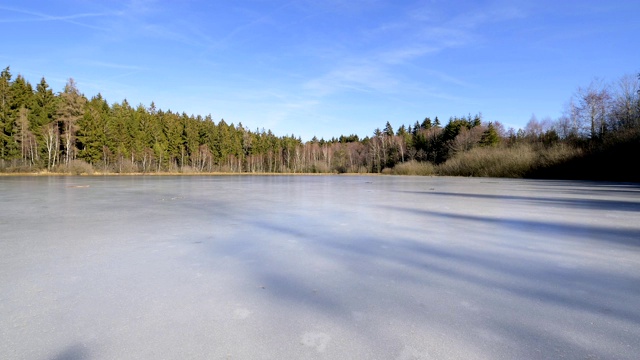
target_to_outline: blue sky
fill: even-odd
[[[524,1],[295,0],[291,1],[244,0],[228,1],[102,1],[80,0],[46,1],[0,1],[0,67],[10,66],[14,76],[20,73],[34,85],[44,76],[55,92],[61,91],[70,76],[88,98],[100,93],[111,103],[126,99],[133,105],[154,103],[160,109],[206,116],[255,129],[270,129],[277,135],[293,134],[307,141],[313,136],[328,138],[351,134],[366,136],[389,121],[396,128],[428,117],[444,119],[481,112],[485,121],[500,121],[507,127],[523,127],[532,116],[557,118],[576,88],[587,85],[596,77],[609,83],[640,70],[640,1]]]

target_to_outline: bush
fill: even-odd
[[[536,169],[553,167],[579,157],[582,155],[582,151],[580,149],[572,147],[562,144],[557,144],[538,152],[539,154],[538,160],[536,165]]]
[[[516,178],[521,177],[532,167],[535,162],[535,154],[529,145],[510,148],[475,148],[470,151],[458,154],[444,163],[439,165],[437,170],[440,175],[455,176],[499,177],[509,177]]]
[[[493,177],[520,178],[529,176],[533,171],[554,166],[565,162],[579,155],[580,151],[574,148],[563,145],[557,145],[550,147],[539,146],[535,147],[529,144],[522,144],[511,147],[497,148],[475,148],[470,151],[458,154],[437,167],[438,175],[459,176]]]
[[[118,173],[127,174],[140,172],[137,164],[127,159],[128,160],[125,160],[120,163],[116,164],[116,170]]]
[[[382,172],[383,174],[406,175],[416,175],[427,176],[435,174],[435,167],[429,162],[419,162],[414,160],[410,160],[412,161],[397,164],[391,169],[385,168]]]
[[[582,150],[564,146],[557,146],[543,157],[539,166],[526,176],[537,178],[580,179],[618,181],[640,182],[640,176],[635,166],[624,162],[635,154],[640,153],[640,131],[622,131],[614,134],[600,142],[592,142],[587,149]],[[567,157],[566,153],[574,155]]]
[[[331,170],[328,165],[324,162],[320,161],[315,161],[311,166],[309,170],[310,173],[329,173],[332,171]]]
[[[185,174],[194,174],[200,172],[195,168],[194,167],[187,165],[185,165],[180,168],[180,173]]]
[[[19,166],[0,167],[0,172],[7,173],[14,173],[18,174],[23,173],[34,173],[38,171],[40,169],[36,168],[30,167],[27,165],[17,165]]]
[[[77,160],[71,160],[68,164],[57,166],[54,171],[75,175],[88,175],[93,174],[94,171],[92,166],[88,163],[83,160],[75,159]]]

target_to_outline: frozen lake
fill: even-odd
[[[215,177],[0,177],[0,359],[54,360],[117,359],[637,359],[640,352],[640,189],[639,185],[583,182],[411,177],[303,176],[227,176]]]

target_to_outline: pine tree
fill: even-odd
[[[10,90],[11,91],[10,102],[9,117],[5,127],[7,135],[11,136],[13,141],[10,141],[8,145],[8,157],[15,159],[21,159],[24,165],[28,159],[31,165],[33,161],[33,152],[34,138],[30,130],[30,121],[33,105],[33,89],[30,83],[27,82],[23,76],[18,75],[11,85]]]
[[[107,150],[109,146],[110,134],[108,126],[109,112],[109,105],[102,97],[100,93],[87,103],[86,110],[83,116],[78,122],[77,142],[78,146],[78,157],[93,165],[101,163],[105,169],[108,161]]]
[[[11,141],[10,130],[7,131],[8,124],[10,121],[11,81],[12,76],[10,72],[10,68],[6,67],[0,74],[0,160],[3,160],[7,158],[7,146]]]
[[[76,154],[75,139],[78,128],[77,124],[84,114],[84,106],[87,100],[79,91],[74,80],[71,77],[65,86],[64,90],[60,95],[60,102],[56,114],[56,120],[60,127],[63,143],[65,164],[69,164],[69,162],[75,158]]]
[[[385,136],[390,136],[390,137],[394,136],[394,131],[389,121],[387,121],[385,126],[384,133]]]
[[[422,123],[421,126],[422,129],[427,130],[431,128],[432,126],[432,122],[430,118],[428,117],[426,117]]]
[[[421,128],[421,125],[419,121],[416,121],[413,127],[413,130],[411,132],[413,136],[414,134],[414,137]]]
[[[47,132],[47,126],[54,121],[54,115],[56,111],[56,104],[58,99],[53,93],[46,81],[44,76],[36,87],[33,104],[31,130],[35,134],[38,147],[37,157],[48,158],[47,143],[45,139]]]
[[[483,146],[489,147],[498,145],[500,141],[500,138],[495,128],[491,122],[490,121],[487,128],[483,133],[480,141],[480,145]]]
[[[108,127],[111,140],[109,143],[110,152],[114,154],[116,158],[118,172],[122,172],[124,168],[125,162],[130,156],[132,154],[131,149],[132,135],[131,137],[134,115],[134,111],[131,107],[126,99],[124,99],[121,104],[115,103],[112,105],[112,109]]]

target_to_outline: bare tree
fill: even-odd
[[[553,127],[556,132],[560,138],[564,139],[568,138],[573,134],[572,129],[571,120],[568,116],[564,115],[562,115],[557,119],[553,125]]]
[[[496,132],[500,138],[506,138],[507,136],[507,131],[502,123],[498,121],[494,121],[496,122],[493,122],[493,126]]]
[[[44,139],[45,145],[47,152],[47,167],[49,171],[55,166],[58,155],[59,141],[59,131],[57,125],[54,121],[44,126]]]
[[[541,141],[546,134],[550,131],[555,129],[554,123],[551,118],[547,116],[541,120],[538,120],[534,114],[526,125],[524,131],[526,137],[533,141]]]
[[[582,137],[580,136],[586,135],[585,127],[582,121],[580,114],[579,108],[576,104],[575,97],[574,95],[565,105],[565,109],[562,116],[556,121],[555,128],[561,138]]]
[[[607,119],[611,105],[611,96],[607,86],[598,80],[594,80],[587,88],[580,88],[578,91],[578,109],[580,118],[589,126],[589,136],[593,139],[602,137],[607,129]]]
[[[381,172],[382,168],[382,153],[385,151],[384,146],[384,142],[382,139],[382,133],[379,128],[376,128],[374,132],[374,136],[372,137],[370,142],[372,159],[371,164],[372,162],[372,172]]]
[[[479,125],[481,126],[476,126],[470,129],[463,127],[460,130],[458,134],[455,138],[449,145],[450,150],[454,153],[462,152],[470,150],[475,147],[479,144],[482,137],[483,132],[486,130],[485,126]]]
[[[618,92],[614,95],[613,104],[613,128],[632,128],[640,126],[640,109],[638,105],[640,105],[640,78],[633,75],[625,75],[618,82]]]
[[[525,126],[524,130],[527,137],[534,139],[535,139],[539,138],[542,134],[544,132],[542,123],[538,120],[535,114],[532,114],[531,118],[530,119]]]

